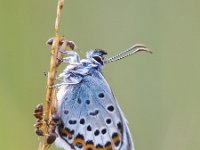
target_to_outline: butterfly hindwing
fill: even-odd
[[[100,72],[96,72],[91,75],[85,76],[81,82],[77,84],[73,85],[67,85],[67,87],[62,87],[65,89],[59,91],[62,93],[58,100],[59,101],[59,107],[58,112],[60,116],[63,124],[58,127],[58,131],[59,135],[66,143],[70,145],[70,148],[76,150],[80,149],[85,150],[122,150],[123,144],[129,143],[129,141],[124,141],[124,139],[129,140],[132,138],[130,137],[125,137],[130,134],[127,128],[126,122],[115,99],[109,86],[104,78]],[[124,135],[123,131],[128,132]]]
[[[105,62],[104,58],[105,52],[101,50],[93,50],[88,52],[85,59],[80,59],[79,55],[75,52],[69,53],[71,56],[64,58],[64,61],[70,63],[65,69],[59,76],[59,78],[62,78],[62,83],[58,85],[61,86],[57,94],[58,105],[58,109],[57,111],[60,118],[60,123],[57,127],[56,130],[58,137],[56,140],[57,145],[67,150],[132,150],[134,149],[132,140],[127,124],[126,120],[107,82],[104,78],[102,74],[102,68]]]

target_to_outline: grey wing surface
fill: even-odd
[[[59,135],[59,139],[65,143],[66,143],[66,146],[62,146],[66,149],[77,150],[134,150],[133,146],[131,136],[125,119],[123,114],[118,105],[109,86],[103,76],[100,73],[95,75],[89,75],[85,76],[83,80],[79,83],[74,85],[69,85],[63,90],[61,95],[59,99],[59,105],[58,112],[60,116],[62,121],[61,125],[56,129]]]

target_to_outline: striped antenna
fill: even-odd
[[[110,58],[104,60],[104,63],[109,63],[120,60],[131,55],[140,51],[145,51],[151,53],[153,52],[144,45],[142,44],[136,44],[126,50],[121,52],[121,53],[118,54]]]

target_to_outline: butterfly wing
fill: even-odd
[[[57,130],[59,137],[57,141],[61,141],[60,144],[65,150],[115,150],[134,150],[132,139],[124,116],[118,105],[114,96],[109,86],[104,78],[100,72],[97,71],[92,74],[84,76],[81,82],[77,84],[73,85],[68,85],[59,90],[58,97],[59,106],[58,108],[58,112],[62,122],[58,127]]]

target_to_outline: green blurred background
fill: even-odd
[[[200,93],[199,89],[200,85],[200,62],[199,58],[200,52],[200,0],[157,0],[153,1],[145,0],[128,0],[124,1],[108,0],[95,1],[71,0],[65,0],[65,5],[62,14],[61,33],[68,38],[74,41],[81,50],[83,54],[88,50],[94,48],[101,48],[107,50],[110,57],[136,43],[143,43],[153,50],[153,54],[139,53],[121,61],[106,65],[104,69],[104,73],[114,92],[129,122],[129,126],[133,136],[136,150],[200,150]],[[44,102],[46,87],[46,78],[42,73],[48,71],[49,67],[49,47],[45,45],[46,40],[54,35],[54,23],[56,12],[57,0],[26,0],[6,1],[0,0],[0,16],[1,20],[0,27],[0,67],[1,71],[0,76],[0,125],[0,150],[37,150],[39,138],[35,135],[33,125],[35,120],[32,114],[35,107],[38,103]],[[52,146],[51,150],[56,150],[56,146]]]

